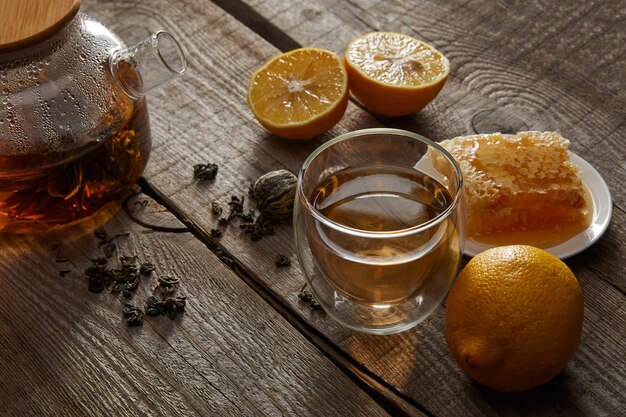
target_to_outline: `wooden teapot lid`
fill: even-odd
[[[41,41],[55,33],[67,24],[78,12],[80,5],[80,0],[0,0],[0,53],[22,48]]]

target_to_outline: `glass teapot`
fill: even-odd
[[[144,170],[151,150],[150,127],[144,94],[150,89],[185,71],[186,63],[181,47],[169,33],[160,31],[137,45],[126,47],[121,39],[98,21],[79,11],[80,0],[3,0],[3,12],[0,18],[0,232],[25,233],[44,231],[90,217],[110,203],[114,203],[127,194]]]

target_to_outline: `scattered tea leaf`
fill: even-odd
[[[213,201],[211,205],[211,209],[213,214],[217,216],[219,216],[222,214],[223,210],[221,206],[217,201]]]
[[[232,268],[235,264],[235,261],[231,258],[223,253],[223,251],[217,248],[214,252],[217,257],[228,266]]]
[[[255,221],[254,220],[254,212],[253,210],[249,210],[249,211],[243,213],[238,215],[238,216],[243,222],[247,222],[247,223]]]
[[[230,212],[227,218],[228,223],[229,222],[235,217],[243,212],[244,204],[245,200],[245,196],[238,197],[234,195],[232,197],[231,195],[231,200],[228,204],[230,207]]]
[[[218,228],[214,228],[210,230],[210,236],[214,238],[218,238],[221,237],[222,233],[222,230]]]
[[[305,283],[298,294],[298,298],[299,298],[301,302],[308,304],[312,309],[321,309],[321,306],[314,296],[310,291],[306,289],[307,285]]]
[[[275,259],[275,264],[277,267],[281,267],[290,266],[291,264],[291,260],[285,255],[279,254]]]
[[[270,235],[274,233],[273,221],[262,214],[261,214],[252,222],[243,222],[240,226],[244,231],[245,233],[249,234],[252,241],[257,241],[266,235]]]
[[[219,259],[227,265],[227,266],[232,268],[235,264],[235,261],[229,257],[224,255],[222,256],[220,256]]]
[[[145,262],[140,265],[139,272],[142,275],[150,275],[154,270],[155,272],[156,268],[152,263],[148,262]]]
[[[143,324],[143,320],[144,314],[143,310],[129,303],[126,303],[123,312],[124,315],[127,319],[127,323],[129,327],[137,326]]]
[[[116,268],[112,269],[107,267],[108,259],[104,257],[100,257],[92,260],[93,265],[85,270],[85,274],[88,279],[89,285],[89,290],[93,292],[101,292],[105,287],[109,288],[111,293],[122,293],[126,298],[130,298],[138,287],[139,281],[139,271],[136,265],[136,256],[121,255],[120,260],[121,268]]]
[[[135,291],[138,287],[139,281],[139,277],[138,275],[134,275],[127,280],[125,284],[124,289],[130,291]]]
[[[106,269],[99,265],[93,265],[86,269],[84,273],[88,279],[88,290],[91,292],[98,293],[103,291],[105,285],[105,281]]]
[[[158,299],[154,296],[152,295],[147,298],[145,305],[145,313],[149,316],[158,316],[160,313],[156,305],[158,301]]]
[[[89,280],[88,290],[91,292],[95,293],[99,293],[103,291],[104,287],[104,286],[101,280],[96,277],[90,277]]]
[[[219,168],[217,164],[211,163],[205,164],[198,164],[194,165],[194,178],[195,178],[201,181],[210,180],[215,178],[218,172]]]
[[[120,258],[120,262],[123,268],[126,267],[130,267],[134,266],[137,259],[137,256],[122,255]]]
[[[97,229],[94,231],[94,235],[97,239],[102,240],[107,240],[108,238],[108,236],[105,230],[103,229]]]
[[[158,278],[159,285],[163,287],[170,287],[178,285],[180,281],[180,279],[169,276],[163,276]]]
[[[168,297],[156,302],[156,307],[160,314],[167,314],[168,318],[172,320],[176,318],[177,314],[185,311],[186,301],[186,297],[182,296],[177,297]]]
[[[175,292],[180,281],[180,278],[174,278],[170,276],[162,276],[158,278],[158,284],[156,288],[155,287],[155,292],[159,292],[162,297],[170,296]]]
[[[148,297],[145,303],[145,313],[149,316],[167,315],[171,319],[176,318],[177,314],[184,312],[186,304],[186,297],[182,296],[173,297],[172,293],[176,290],[176,286],[180,280],[167,276],[159,279],[159,286],[170,286],[171,291],[165,294],[162,293],[162,298],[160,299],[153,295]]]
[[[122,254],[119,258],[119,268],[109,268],[109,262],[117,246],[112,241],[129,233],[120,233],[109,238],[104,229],[98,229],[93,233],[98,240],[98,247],[103,255],[91,260],[92,264],[84,272],[88,282],[89,291],[99,293],[106,289],[115,294],[121,293],[124,297],[129,298],[135,293],[139,286],[142,276],[149,276],[157,269],[151,262],[145,262],[138,266],[137,263],[138,257]],[[173,320],[179,313],[184,312],[187,299],[183,296],[173,296],[181,279],[168,276],[160,276],[158,280],[158,284],[154,291],[160,293],[161,299],[152,294],[145,302],[145,311],[129,303],[125,304],[123,311],[128,326],[137,326],[142,324],[145,316],[166,315]],[[65,261],[58,258],[62,242],[50,246],[56,252],[58,261]],[[66,268],[58,272],[62,277],[72,271]]]

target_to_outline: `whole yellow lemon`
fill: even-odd
[[[451,288],[446,305],[445,336],[449,348],[460,367],[471,378],[493,389],[512,392],[528,390],[547,382],[563,370],[575,352],[579,343],[583,320],[583,299],[579,283],[570,269],[560,260],[544,250],[525,245],[513,245],[492,248],[475,256],[464,268]]]

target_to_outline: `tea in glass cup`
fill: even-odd
[[[352,329],[375,334],[388,334],[407,330],[428,316],[442,300],[458,271],[463,247],[462,175],[452,157],[436,143],[413,133],[391,129],[367,129],[343,135],[323,145],[308,158],[300,172],[294,217],[295,236],[299,260],[312,291],[326,312],[340,323]]]

